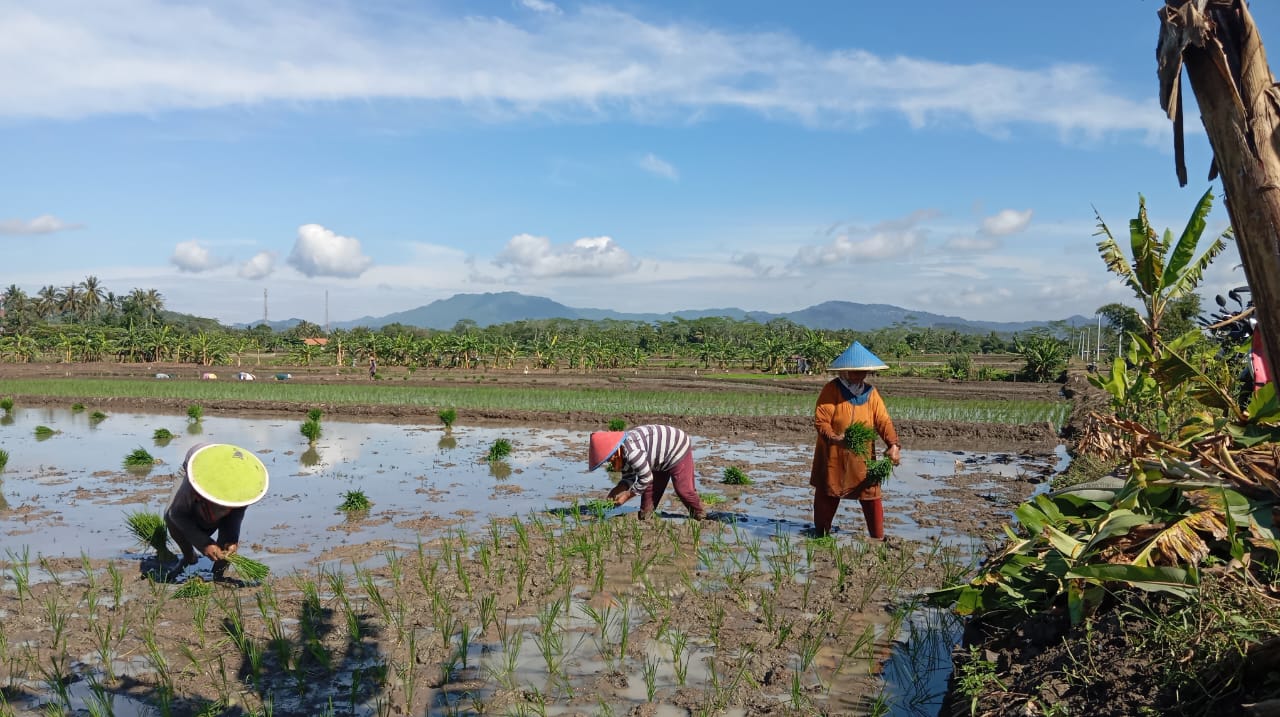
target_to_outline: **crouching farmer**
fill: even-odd
[[[259,458],[249,450],[227,444],[198,444],[190,449],[184,458],[171,500],[164,516],[167,530],[182,551],[181,561],[170,573],[170,579],[177,577],[186,567],[195,564],[201,553],[213,562],[213,575],[220,578],[228,568],[227,556],[237,551],[242,523],[247,506],[259,501],[266,493],[268,485],[267,470]]]
[[[622,474],[621,480],[607,495],[615,504],[621,506],[635,496],[641,496],[640,519],[647,519],[661,500],[669,483],[673,483],[676,494],[694,520],[703,520],[706,513],[696,489],[694,464],[689,437],[683,430],[667,425],[641,425],[626,431],[604,431],[591,433],[589,449],[589,470],[593,471],[606,464]]]

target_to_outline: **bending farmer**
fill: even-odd
[[[667,425],[641,425],[627,431],[608,431],[591,433],[589,449],[589,470],[594,470],[607,463],[611,464],[611,470],[622,472],[622,478],[607,496],[620,506],[636,495],[641,495],[640,519],[647,519],[654,511],[669,483],[674,482],[675,493],[695,520],[704,520],[706,513],[696,489],[694,464],[689,437],[683,430]]]
[[[859,499],[870,537],[883,540],[884,524],[881,485],[867,476],[867,461],[875,458],[874,441],[865,460],[845,446],[845,431],[853,424],[859,422],[873,429],[888,446],[887,455],[896,466],[900,460],[900,446],[892,421],[877,390],[865,381],[869,373],[888,368],[873,354],[856,341],[832,362],[827,370],[838,374],[824,386],[817,400],[814,417],[817,439],[811,469],[810,484],[814,487],[813,518],[815,535],[821,537],[829,534],[841,498]]]
[[[212,560],[214,577],[221,577],[228,565],[226,557],[237,551],[241,527],[247,506],[259,501],[267,492],[268,474],[261,460],[249,450],[226,444],[197,444],[188,451],[181,467],[171,500],[164,517],[168,531],[182,551],[182,559],[170,576],[175,577],[185,567],[196,563],[200,553]]]

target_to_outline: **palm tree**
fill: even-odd
[[[42,321],[47,321],[53,317],[57,311],[58,303],[58,289],[52,285],[46,285],[37,292],[37,297],[35,301],[35,307],[37,315]]]
[[[69,315],[73,318],[79,317],[83,309],[83,296],[79,284],[73,284],[67,286],[58,292],[58,310],[65,316]]]
[[[1109,270],[1118,276],[1134,291],[1146,310],[1146,316],[1140,316],[1146,340],[1156,358],[1161,356],[1160,333],[1167,310],[1178,301],[1191,294],[1201,281],[1208,266],[1226,247],[1226,240],[1231,238],[1231,227],[1224,230],[1198,258],[1194,256],[1205,229],[1206,218],[1212,206],[1212,189],[1201,197],[1175,245],[1171,230],[1166,229],[1161,240],[1149,223],[1144,199],[1140,194],[1138,216],[1130,221],[1130,241],[1133,257],[1126,257],[1100,216],[1095,210],[1099,228],[1097,235],[1104,237],[1096,245]]]
[[[97,277],[90,275],[79,285],[82,290],[81,299],[81,309],[84,318],[92,317],[98,313],[102,307],[106,293]]]

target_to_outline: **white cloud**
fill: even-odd
[[[949,250],[960,252],[985,252],[994,250],[1000,248],[1001,243],[998,239],[992,238],[980,238],[965,236],[951,238],[944,243],[943,248]]]
[[[639,166],[646,171],[658,176],[675,181],[679,179],[679,172],[675,167],[652,153],[647,153],[639,162]]]
[[[360,240],[342,236],[318,224],[307,224],[299,227],[297,237],[287,263],[308,277],[326,276],[344,278],[358,278],[372,263],[372,259],[363,254]]]
[[[526,8],[537,12],[558,15],[562,14],[562,10],[555,3],[544,0],[520,0],[520,4]]]
[[[261,279],[270,275],[274,270],[276,255],[272,252],[263,251],[257,254],[241,266],[238,272],[239,277],[254,280]]]
[[[868,229],[852,227],[846,229],[826,244],[801,247],[790,262],[790,269],[798,270],[827,265],[851,262],[868,262],[908,258],[913,250],[924,244],[928,231],[918,225],[938,215],[937,210],[925,209],[914,212],[908,216],[884,221]],[[840,227],[834,227],[832,231],[840,231]]]
[[[1118,96],[1101,68],[1082,64],[1055,64],[1033,70],[987,63],[956,64],[900,55],[879,55],[853,47],[830,50],[811,45],[787,32],[723,30],[677,19],[652,20],[620,10],[590,4],[573,13],[555,14],[547,0],[524,0],[537,16],[506,18],[470,14],[454,17],[434,14],[427,4],[408,4],[391,22],[358,3],[318,3],[288,0],[266,3],[174,3],[163,0],[53,0],[0,6],[0,23],[8,38],[0,47],[1,116],[71,118],[99,114],[136,114],[269,103],[408,100],[457,103],[487,116],[509,119],[531,115],[573,118],[624,115],[648,118],[668,112],[684,119],[723,107],[818,125],[858,126],[889,116],[918,127],[956,123],[997,135],[1020,123],[1049,127],[1061,136],[1135,132],[1153,141],[1169,136],[1168,120],[1150,98]]]
[[[1034,210],[1028,209],[1020,212],[1012,209],[1004,209],[994,215],[982,219],[981,231],[984,235],[993,236],[1005,236],[1022,231],[1029,225]]]
[[[757,276],[766,276],[771,274],[775,267],[768,265],[760,254],[753,252],[737,253],[731,257],[730,263],[747,269]]]
[[[225,264],[225,261],[216,257],[204,246],[198,240],[189,240],[177,244],[169,261],[182,272],[199,273],[215,269]]]
[[[51,215],[42,215],[30,220],[20,220],[14,219],[0,221],[0,234],[11,235],[40,235],[82,228],[83,225],[67,223]]]
[[[536,277],[575,276],[613,276],[635,271],[640,263],[608,236],[578,239],[569,245],[553,246],[548,238],[522,234],[513,237],[493,262],[498,267],[509,267],[520,273]]]

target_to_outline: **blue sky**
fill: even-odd
[[[112,292],[158,288],[169,308],[233,323],[260,319],[268,289],[270,319],[326,320],[336,321],[409,309],[459,293],[518,291],[575,306],[641,312],[720,307],[783,312],[831,300],[888,304],[981,320],[1060,319],[1132,297],[1108,274],[1095,250],[1095,208],[1122,240],[1142,193],[1156,227],[1180,230],[1207,183],[1209,153],[1195,104],[1188,103],[1188,188],[1176,186],[1170,126],[1156,100],[1157,0],[1087,0],[1069,5],[1013,0],[883,3],[726,1],[586,3],[539,0],[172,2],[149,0],[0,0],[0,157],[0,286],[65,286],[95,275]],[[1205,297],[1244,281],[1232,246],[1206,278]],[[1276,8],[1253,7],[1264,40],[1280,35]],[[1213,232],[1228,224],[1220,200],[1210,218]]]

